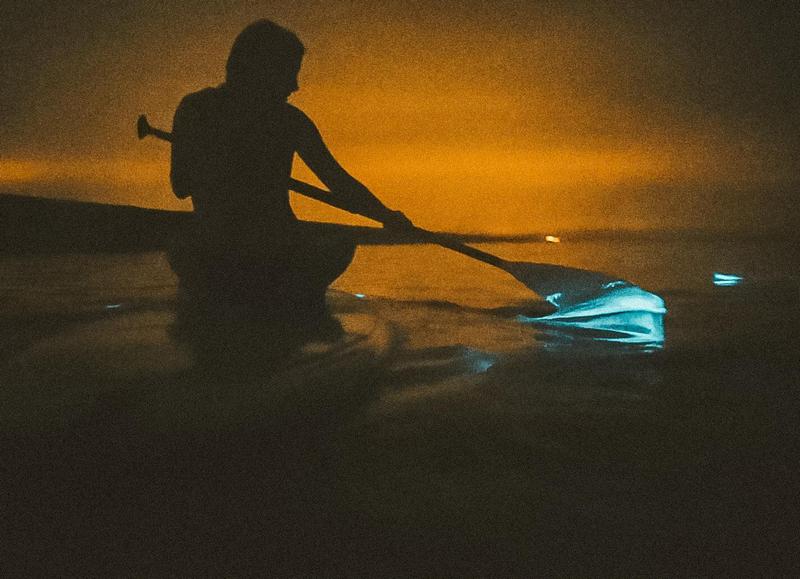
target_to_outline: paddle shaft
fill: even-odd
[[[450,239],[443,235],[414,226],[413,235],[431,243],[437,244],[467,256],[502,269],[506,269],[510,266],[509,262],[498,257]],[[331,204],[329,200],[332,196],[330,192],[307,183],[291,178],[289,184],[289,189],[306,196]],[[347,211],[348,209],[340,205],[334,205]]]
[[[160,139],[165,141],[172,142],[172,134],[168,132],[158,129],[149,126],[149,134],[150,134]]]
[[[427,242],[439,245],[477,260],[502,269],[514,275],[510,268],[512,264],[506,260],[451,239],[443,235],[416,227],[414,226],[413,235]],[[329,191],[290,177],[288,188],[293,191],[310,198],[349,212],[353,212],[351,208]],[[153,127],[147,122],[146,118],[143,114],[139,119],[138,127],[140,139],[149,134],[165,141],[172,142],[174,136],[170,133]]]

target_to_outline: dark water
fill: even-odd
[[[798,362],[797,339],[800,305],[795,248],[779,240],[710,241],[663,239],[657,242],[566,241],[560,244],[497,245],[487,248],[509,259],[550,262],[613,273],[642,285],[666,299],[665,340],[654,348],[633,348],[575,333],[519,324],[513,314],[536,306],[528,292],[501,273],[433,247],[373,247],[361,249],[353,266],[337,283],[336,307],[347,328],[365,328],[370,338],[353,350],[288,370],[240,355],[233,369],[221,338],[204,366],[169,334],[175,311],[175,281],[160,254],[1,258],[3,503],[9,575],[184,576],[262,574],[498,575],[599,574],[759,575],[797,571]],[[723,287],[713,284],[715,271],[743,277],[740,285]]]

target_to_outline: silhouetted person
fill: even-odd
[[[173,192],[180,198],[191,198],[197,219],[194,232],[170,258],[185,290],[204,291],[212,300],[240,302],[262,299],[262,305],[284,313],[314,315],[325,312],[325,289],[348,267],[356,247],[352,239],[323,236],[315,225],[297,220],[289,204],[288,185],[295,152],[333,193],[346,201],[354,211],[389,226],[408,227],[411,223],[401,212],[389,210],[367,188],[347,173],[330,153],[313,121],[286,99],[298,89],[298,76],[305,48],[294,33],[270,21],[260,20],[246,27],[235,40],[226,65],[226,83],[185,96],[174,116],[171,177]]]

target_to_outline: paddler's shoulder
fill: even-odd
[[[196,110],[200,111],[212,109],[218,106],[225,97],[225,89],[223,84],[217,87],[207,87],[188,94],[184,96],[180,103],[179,108]]]
[[[289,103],[286,103],[286,114],[289,121],[296,130],[311,130],[316,128],[315,124],[307,114],[299,108]]]

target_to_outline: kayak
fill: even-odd
[[[178,276],[179,313],[198,314],[204,317],[213,316],[222,308],[240,310],[240,317],[265,319],[274,322],[279,319],[315,323],[326,314],[326,290],[349,266],[355,254],[356,245],[352,236],[345,231],[336,231],[324,225],[298,221],[290,235],[276,239],[266,239],[256,231],[256,239],[250,239],[235,232],[214,235],[205,228],[189,226],[176,235],[166,255],[173,271]]]
[[[197,312],[202,319],[223,304],[241,318],[248,319],[253,312],[262,312],[269,320],[282,311],[287,319],[294,319],[298,313],[311,325],[325,322],[324,290],[350,263],[354,244],[434,243],[501,269],[546,300],[554,311],[538,316],[519,315],[518,322],[562,330],[578,329],[622,335],[624,341],[663,342],[662,322],[666,309],[661,298],[626,281],[603,273],[545,263],[511,262],[465,244],[496,241],[523,241],[525,237],[439,234],[422,230],[402,231],[324,223],[300,222],[310,228],[303,241],[314,240],[309,246],[300,245],[283,254],[283,263],[258,259],[243,263],[238,249],[232,257],[197,249],[193,235],[183,235],[183,248],[180,232],[192,229],[191,213],[0,195],[0,208],[6,225],[0,233],[0,252],[16,254],[35,252],[63,253],[76,252],[138,252],[150,250],[167,250],[173,269],[179,278],[178,313],[185,312],[190,320]],[[338,240],[327,246],[325,240]]]
[[[0,214],[3,218],[3,226],[0,232],[0,250],[9,253],[48,253],[142,251],[165,249],[175,231],[189,222],[192,214],[178,211],[166,211],[133,207],[12,195],[0,195]]]

